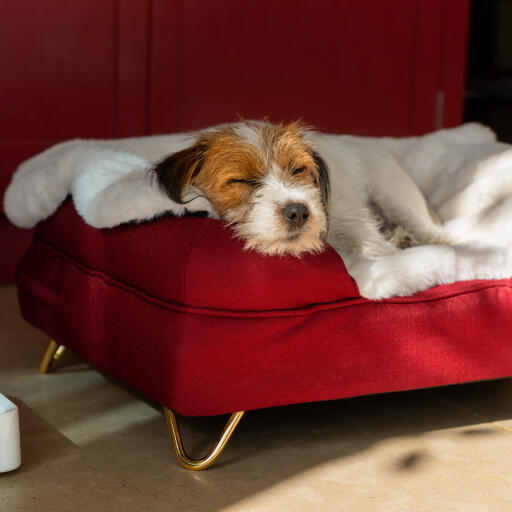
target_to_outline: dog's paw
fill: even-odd
[[[411,233],[404,228],[400,226],[395,226],[392,232],[388,233],[389,241],[395,246],[400,249],[404,249],[415,246],[420,245],[420,241]]]

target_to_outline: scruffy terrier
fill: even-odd
[[[167,195],[179,203],[191,186],[197,187],[211,203],[220,217],[231,223],[237,235],[245,241],[246,248],[270,255],[292,254],[296,256],[322,250],[326,240],[344,257],[356,254],[372,258],[391,254],[399,248],[415,245],[445,242],[441,228],[435,221],[423,195],[411,178],[400,165],[382,139],[345,136],[316,133],[298,122],[277,125],[252,121],[225,125],[200,132],[192,146],[164,158],[154,169],[158,182]]]

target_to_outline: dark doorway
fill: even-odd
[[[471,14],[465,107],[464,121],[477,121],[488,125],[496,131],[500,140],[512,143],[512,0],[471,0]]]

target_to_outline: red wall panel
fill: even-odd
[[[182,26],[181,19],[182,8],[180,0],[152,0],[150,14],[152,31],[150,37],[150,70],[148,88],[150,96],[148,118],[148,133],[163,133],[180,131],[181,125],[180,117],[181,113],[179,106],[181,102],[180,94],[181,90],[181,62],[182,56],[180,52],[181,30]],[[204,6],[208,2],[203,2]]]
[[[150,0],[118,0],[117,39],[117,101],[115,115],[114,137],[127,137],[140,135],[146,133],[148,122],[149,92],[147,88],[150,58],[150,47],[149,34],[151,29]]]
[[[85,2],[23,0],[15,3],[6,3],[2,10],[0,57],[0,97],[2,101],[2,122],[0,126],[0,143],[5,150],[14,148],[15,158],[26,157],[57,141],[77,137],[89,137],[104,138],[144,133],[146,127],[148,46],[148,0],[89,0]],[[13,158],[0,162],[0,173],[12,173]]]
[[[143,134],[146,130],[148,101],[147,78],[149,70],[148,64],[149,0],[91,0],[85,1],[53,0],[49,2],[38,0],[20,0],[16,2],[1,1],[0,45],[0,200],[3,195],[12,173],[23,160],[62,140],[78,137],[103,138]],[[16,260],[28,244],[31,233],[14,229],[0,214],[0,281],[10,280]]]
[[[199,0],[178,1],[154,0],[150,94],[152,107],[149,127],[152,133],[191,129],[236,119],[238,114],[248,118],[268,117],[278,120],[301,117],[323,130],[376,135],[404,135],[421,133],[441,127],[440,120],[448,127],[461,121],[468,5],[468,0],[393,0],[388,2],[323,0],[319,2],[288,0],[251,3],[228,0],[218,3]]]
[[[189,0],[94,0],[82,1],[0,0],[2,19],[0,26],[0,197],[19,162],[61,140],[77,137],[109,138],[178,131],[236,120],[238,114],[247,118],[267,117],[276,121],[301,118],[324,131],[379,135],[416,135],[443,126],[452,126],[461,122],[469,0],[357,0],[261,0],[257,2]],[[13,244],[22,247],[26,240],[8,231]],[[0,218],[0,237],[6,232],[6,218]],[[0,249],[0,281],[5,279],[1,264],[5,259]],[[11,247],[8,260],[14,261]]]
[[[10,99],[2,106],[3,122],[0,128],[1,140],[55,140],[79,135],[84,137],[109,136],[113,133],[113,111],[116,77],[116,0],[94,0],[86,2],[24,0],[2,10],[2,42],[0,46],[1,84],[2,97]]]
[[[166,106],[177,129],[188,129],[235,119],[237,114],[254,119],[267,115],[276,120],[301,117],[325,130],[364,133],[408,134],[410,129],[410,113],[415,49],[416,3],[409,0],[342,2],[334,0],[318,2],[287,0],[278,2],[264,0],[254,3],[226,0],[221,3],[192,0],[184,2],[173,11],[166,2],[156,0],[153,15],[162,24],[173,21],[178,39],[166,43],[167,47],[174,45],[179,56],[171,67],[172,59],[153,54],[152,66],[154,77],[151,87],[153,104]],[[151,127],[153,132],[164,132],[168,126],[154,118]],[[160,46],[160,32],[153,33],[154,46]],[[174,94],[174,104],[169,103]]]
[[[469,22],[469,0],[448,0],[443,3],[443,37],[441,45],[442,53],[440,88],[443,92],[443,117],[441,126],[447,127],[456,126],[462,122],[463,116],[463,93],[466,76],[466,57]]]

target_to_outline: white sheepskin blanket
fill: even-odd
[[[443,130],[419,137],[364,139],[387,148],[411,176],[441,218],[447,231],[456,242],[453,246],[438,245],[415,247],[397,252],[393,255],[371,260],[358,255],[344,259],[349,271],[356,280],[362,295],[374,299],[408,295],[438,284],[474,279],[499,279],[512,277],[512,146],[497,141],[494,133],[486,127],[473,123],[449,130]],[[186,196],[187,204],[177,204],[163,194],[149,172],[152,164],[167,154],[183,149],[192,143],[189,134],[170,135],[114,140],[75,140],[57,145],[23,163],[15,173],[4,197],[4,210],[10,221],[18,227],[30,228],[53,213],[70,193],[77,211],[87,223],[96,228],[109,228],[130,221],[145,221],[166,213],[207,212],[210,217],[218,218],[210,203],[195,190],[191,189]]]

